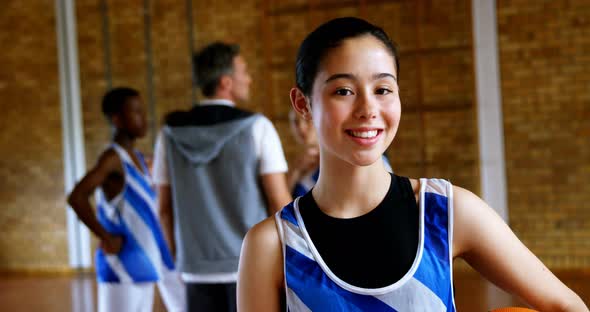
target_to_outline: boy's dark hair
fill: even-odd
[[[240,49],[239,45],[235,44],[228,44],[220,42],[215,42],[205,47],[197,53],[193,55],[193,69],[196,85],[201,88],[203,95],[209,97],[214,95],[219,83],[220,78],[224,75],[233,73],[233,61],[236,56],[239,55]]]
[[[114,88],[109,91],[103,96],[102,103],[102,111],[105,116],[110,120],[115,115],[121,112],[127,99],[130,97],[139,96],[139,92],[133,88],[125,87],[117,87],[119,88]]]
[[[351,17],[343,17],[334,19],[321,25],[306,37],[302,43],[298,51],[295,70],[296,76],[296,85],[302,91],[304,95],[309,96],[321,62],[326,54],[329,50],[339,46],[344,40],[357,37],[364,35],[372,35],[381,42],[394,58],[396,67],[396,76],[398,75],[399,69],[398,53],[394,43],[382,29],[362,19]]]

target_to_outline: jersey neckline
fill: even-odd
[[[424,197],[427,181],[423,177],[420,181],[419,201],[418,205],[419,209],[419,233],[418,246],[414,260],[411,267],[402,278],[392,284],[378,288],[366,288],[353,285],[341,279],[335,274],[332,271],[324,261],[315,246],[308,233],[304,222],[299,210],[299,198],[295,199],[294,204],[294,210],[296,218],[304,238],[315,260],[326,275],[335,283],[342,288],[351,292],[363,295],[373,295],[373,296],[385,294],[395,290],[407,283],[413,277],[419,266],[422,257],[424,246],[424,218],[425,202]]]
[[[138,151],[135,148],[133,151],[138,159],[139,164],[136,163],[127,150],[126,150],[116,142],[113,142],[112,145],[114,148],[121,152],[122,153],[118,153],[122,159],[121,160],[123,167],[125,163],[125,160],[130,163],[133,168],[143,175],[143,176],[148,177],[150,176],[149,171],[141,156],[140,156]]]

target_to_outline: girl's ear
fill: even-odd
[[[294,110],[306,120],[310,120],[312,119],[310,102],[308,97],[306,97],[300,89],[296,87],[293,87],[290,92],[290,97],[292,106]]]

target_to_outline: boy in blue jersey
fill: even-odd
[[[146,164],[141,153],[133,149],[136,139],[144,137],[147,131],[146,115],[143,102],[137,91],[130,88],[115,88],[104,95],[102,103],[102,111],[114,128],[112,143],[99,158],[96,164],[76,185],[68,198],[68,202],[81,220],[99,239],[99,247],[96,253],[96,268],[98,284],[98,311],[152,311],[154,285],[157,281],[160,292],[169,311],[184,311],[184,288],[178,276],[174,272],[173,260],[163,237],[157,217],[156,206],[156,196]],[[97,215],[95,215],[88,198],[94,193],[97,204]]]
[[[296,85],[290,92],[292,107],[303,118],[312,122],[318,138],[321,171],[313,189],[249,231],[244,241],[240,258],[238,282],[238,310],[244,312],[284,311],[284,304],[290,312],[309,311],[455,311],[452,281],[452,265],[455,258],[462,258],[496,285],[521,298],[540,311],[589,312],[580,298],[553,275],[538,258],[525,247],[497,214],[475,194],[440,179],[412,179],[388,173],[380,159],[396,135],[400,123],[401,109],[398,82],[399,73],[398,53],[393,43],[382,29],[361,19],[349,17],[334,19],[320,26],[306,37],[299,49],[296,64]]]

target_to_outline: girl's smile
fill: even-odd
[[[345,130],[346,133],[353,141],[361,146],[365,146],[368,147],[373,145],[378,142],[379,138],[383,133],[383,128],[367,127],[363,127],[361,128],[357,128],[349,129]]]

